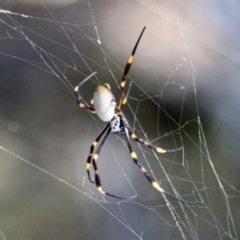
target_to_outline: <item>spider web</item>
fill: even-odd
[[[240,18],[232,13],[240,6],[228,6],[231,18],[225,17],[223,22],[217,20],[224,10],[223,6],[184,1],[179,6],[176,1],[158,3],[154,1],[67,1],[32,1],[21,2],[8,0],[1,4],[0,16],[1,30],[0,40],[1,80],[0,94],[1,100],[0,185],[1,189],[0,204],[0,239],[207,239],[238,239],[239,234],[238,219],[239,200],[238,155],[238,127],[237,84],[239,57],[237,52],[239,43],[234,41],[234,26],[222,34],[221,27],[236,21]],[[126,88],[133,82],[128,101],[123,111],[136,135],[166,149],[174,149],[183,146],[183,150],[168,154],[157,154],[142,145],[132,142],[139,160],[167,192],[189,201],[204,201],[204,205],[186,205],[162,195],[154,189],[131,160],[124,137],[111,135],[102,149],[98,162],[103,189],[120,196],[137,196],[130,200],[124,201],[102,196],[97,191],[95,186],[88,181],[85,168],[85,163],[91,143],[99,134],[104,125],[95,115],[77,107],[72,89],[83,79],[97,70],[97,75],[80,89],[85,102],[90,102],[93,91],[98,84],[109,83],[117,100],[119,96],[119,84],[126,61],[142,29],[146,24],[147,28],[137,50]]]

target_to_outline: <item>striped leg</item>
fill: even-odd
[[[136,196],[130,197],[120,197],[115,195],[108,192],[103,191],[101,184],[100,176],[99,176],[97,164],[96,162],[103,146],[107,138],[111,131],[110,123],[108,123],[101,133],[96,139],[91,146],[89,156],[87,160],[86,167],[88,175],[90,182],[95,183],[98,191],[102,194],[115,198],[119,199],[123,199],[128,200],[133,198]],[[92,162],[94,170],[95,177],[95,181],[92,180],[90,175],[90,171],[89,170],[91,165],[91,161]],[[104,136],[98,147],[95,153],[93,154],[94,149],[97,145],[99,141],[103,135],[104,135]],[[106,132],[105,136],[104,134]]]
[[[121,110],[123,106],[127,103],[127,99],[130,92],[130,90],[132,86],[132,81],[130,81],[128,89],[126,95],[123,95],[121,106]],[[120,112],[122,111],[118,109],[119,113]]]
[[[122,120],[125,124],[125,125],[129,132],[129,136],[135,141],[140,143],[143,144],[151,149],[152,149],[158,153],[170,153],[179,151],[184,148],[182,147],[174,149],[163,149],[152,144],[148,142],[143,140],[143,139],[137,137],[133,132],[129,126],[129,125],[130,124],[126,123],[126,119],[124,118],[122,118]]]
[[[74,92],[77,99],[77,103],[80,108],[84,108],[92,112],[93,113],[95,113],[95,109],[87,104],[82,103],[81,100],[82,98],[81,97],[80,90],[79,92],[80,87],[94,75],[97,73],[95,72],[93,73],[87,77],[82,81],[74,88]]]
[[[195,202],[187,201],[183,199],[177,197],[167,192],[162,188],[160,186],[156,181],[146,170],[140,163],[137,158],[137,156],[135,152],[133,151],[132,146],[130,142],[129,130],[128,129],[124,121],[123,122],[124,128],[128,146],[130,153],[131,157],[135,164],[139,167],[141,171],[154,188],[163,194],[164,194],[178,201],[188,204],[196,205],[199,204],[203,204],[203,202]],[[139,142],[143,143],[140,141],[139,141]],[[135,138],[134,140],[136,140]],[[122,118],[121,119],[122,121]]]
[[[120,197],[110,193],[103,190],[102,187],[100,177],[98,173],[98,170],[96,160],[98,160],[93,157],[93,159],[92,159],[95,175],[95,180],[97,189],[101,194],[109,196],[117,199],[121,199],[128,200],[133,198],[136,196],[130,197]]]
[[[97,138],[95,140],[92,144],[90,148],[90,152],[88,158],[87,157],[86,168],[89,180],[91,183],[95,183],[92,179],[90,173],[90,167],[92,162],[92,158],[95,158],[95,160],[97,159],[103,145],[110,132],[111,128],[110,127],[110,123],[108,123]],[[105,135],[98,147],[96,152],[95,153],[93,157],[93,154],[94,150],[97,145],[99,141],[103,135],[108,129],[108,131]]]
[[[126,78],[130,69],[131,68],[134,56],[135,53],[142,36],[144,32],[146,27],[144,27],[134,47],[130,57],[129,58],[125,67],[124,71],[120,85],[120,99],[118,109],[121,110],[123,105],[127,102],[123,103],[124,102],[124,98],[123,93],[126,82]]]

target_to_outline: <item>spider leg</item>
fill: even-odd
[[[127,99],[130,92],[130,90],[132,86],[132,81],[130,81],[128,89],[126,95],[123,95],[123,97],[122,101],[121,108],[127,103]],[[120,113],[121,110],[118,109]]]
[[[98,191],[102,194],[118,199],[123,199],[128,200],[133,198],[136,196],[130,197],[120,197],[115,195],[108,192],[103,191],[101,184],[100,176],[99,176],[97,164],[96,162],[101,151],[102,147],[104,144],[111,131],[110,123],[108,123],[101,133],[96,139],[93,143],[90,148],[90,152],[89,156],[87,160],[86,167],[88,175],[90,182],[95,183]],[[92,180],[90,175],[90,171],[89,170],[91,165],[91,161],[92,162],[94,170],[95,177],[95,181]],[[104,135],[104,136],[100,143],[97,148],[97,149],[93,155],[93,153],[94,149],[97,145],[99,141],[103,135]],[[106,132],[105,136],[104,134]]]
[[[140,143],[143,144],[151,149],[152,149],[158,153],[169,153],[176,152],[184,148],[182,147],[174,149],[163,149],[148,142],[143,140],[143,139],[137,137],[133,132],[130,127],[128,123],[126,123],[126,119],[124,118],[122,118],[122,120],[125,124],[125,125],[127,128],[129,132],[129,136],[135,141]]]
[[[120,85],[120,98],[119,102],[118,109],[121,110],[123,106],[126,102],[123,104],[124,97],[123,95],[123,91],[125,86],[126,80],[126,76],[127,76],[130,69],[131,68],[134,56],[135,53],[142,36],[146,28],[147,27],[144,27],[137,41],[129,58],[128,59],[127,63],[125,67],[124,71]]]
[[[102,187],[100,177],[98,173],[98,169],[96,161],[97,160],[94,156],[92,160],[92,161],[95,173],[95,180],[97,189],[101,194],[109,196],[114,198],[119,199],[129,200],[135,197],[136,196],[128,197],[120,197],[110,193],[103,190]]]
[[[95,72],[93,73],[87,77],[82,81],[74,88],[74,92],[77,99],[77,103],[80,108],[84,108],[92,112],[93,113],[95,113],[95,109],[87,104],[86,103],[82,103],[81,100],[82,98],[79,90],[82,85],[87,81],[94,75],[97,73]]]
[[[128,146],[130,153],[131,157],[135,164],[139,167],[141,171],[154,188],[163,194],[164,194],[180,202],[187,203],[185,204],[190,204],[194,205],[203,204],[203,202],[194,202],[185,200],[181,198],[179,198],[167,192],[162,188],[160,186],[156,181],[147,171],[140,163],[137,158],[137,154],[133,151],[132,146],[130,142],[129,130],[126,125],[122,118],[121,119],[121,120],[123,123],[126,137]]]
[[[86,168],[89,180],[91,183],[95,183],[92,179],[90,173],[90,167],[92,162],[93,154],[94,150],[98,143],[101,138],[106,131],[108,130],[108,131],[105,135],[98,147],[96,153],[93,155],[97,158],[101,150],[101,148],[105,142],[109,134],[111,129],[110,127],[110,123],[108,123],[97,138],[95,139],[90,148],[90,152],[88,158],[87,157]],[[97,157],[96,155],[97,153]]]

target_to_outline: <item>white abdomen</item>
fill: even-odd
[[[116,102],[114,97],[111,91],[109,84],[104,84],[103,86],[99,85],[96,89],[93,95],[93,106],[96,111],[96,113],[101,120],[105,122],[109,122],[113,117],[115,112]]]

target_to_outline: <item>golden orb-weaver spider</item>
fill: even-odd
[[[140,169],[147,179],[152,185],[155,189],[168,196],[174,199],[187,204],[201,204],[204,202],[193,202],[184,200],[169,193],[164,190],[139,162],[136,154],[133,150],[130,142],[130,138],[137,142],[141,143],[159,153],[166,153],[175,152],[181,150],[182,148],[175,149],[171,150],[166,150],[151,144],[150,143],[139,138],[134,134],[128,122],[121,111],[123,107],[127,102],[127,98],[129,93],[130,86],[126,95],[123,94],[127,76],[133,61],[134,55],[146,27],[144,27],[137,41],[129,58],[125,67],[122,79],[120,85],[120,98],[118,106],[117,106],[115,98],[111,91],[110,85],[106,83],[97,87],[93,95],[93,99],[91,102],[92,107],[82,102],[81,103],[80,87],[94,75],[97,73],[95,72],[86,78],[76,86],[74,90],[77,100],[77,102],[80,108],[84,108],[88,110],[93,113],[96,113],[101,120],[108,123],[99,135],[92,144],[90,148],[90,152],[86,163],[86,167],[89,180],[91,183],[95,183],[98,191],[102,194],[119,199],[130,199],[133,197],[120,197],[112,194],[103,190],[101,184],[100,178],[96,161],[107,138],[110,132],[114,134],[125,134],[127,142],[131,157],[134,162]],[[93,165],[95,177],[95,181],[92,180],[90,173],[90,168],[91,164]],[[98,145],[97,149],[94,154],[94,148]],[[102,139],[99,145],[98,144],[101,138]]]

